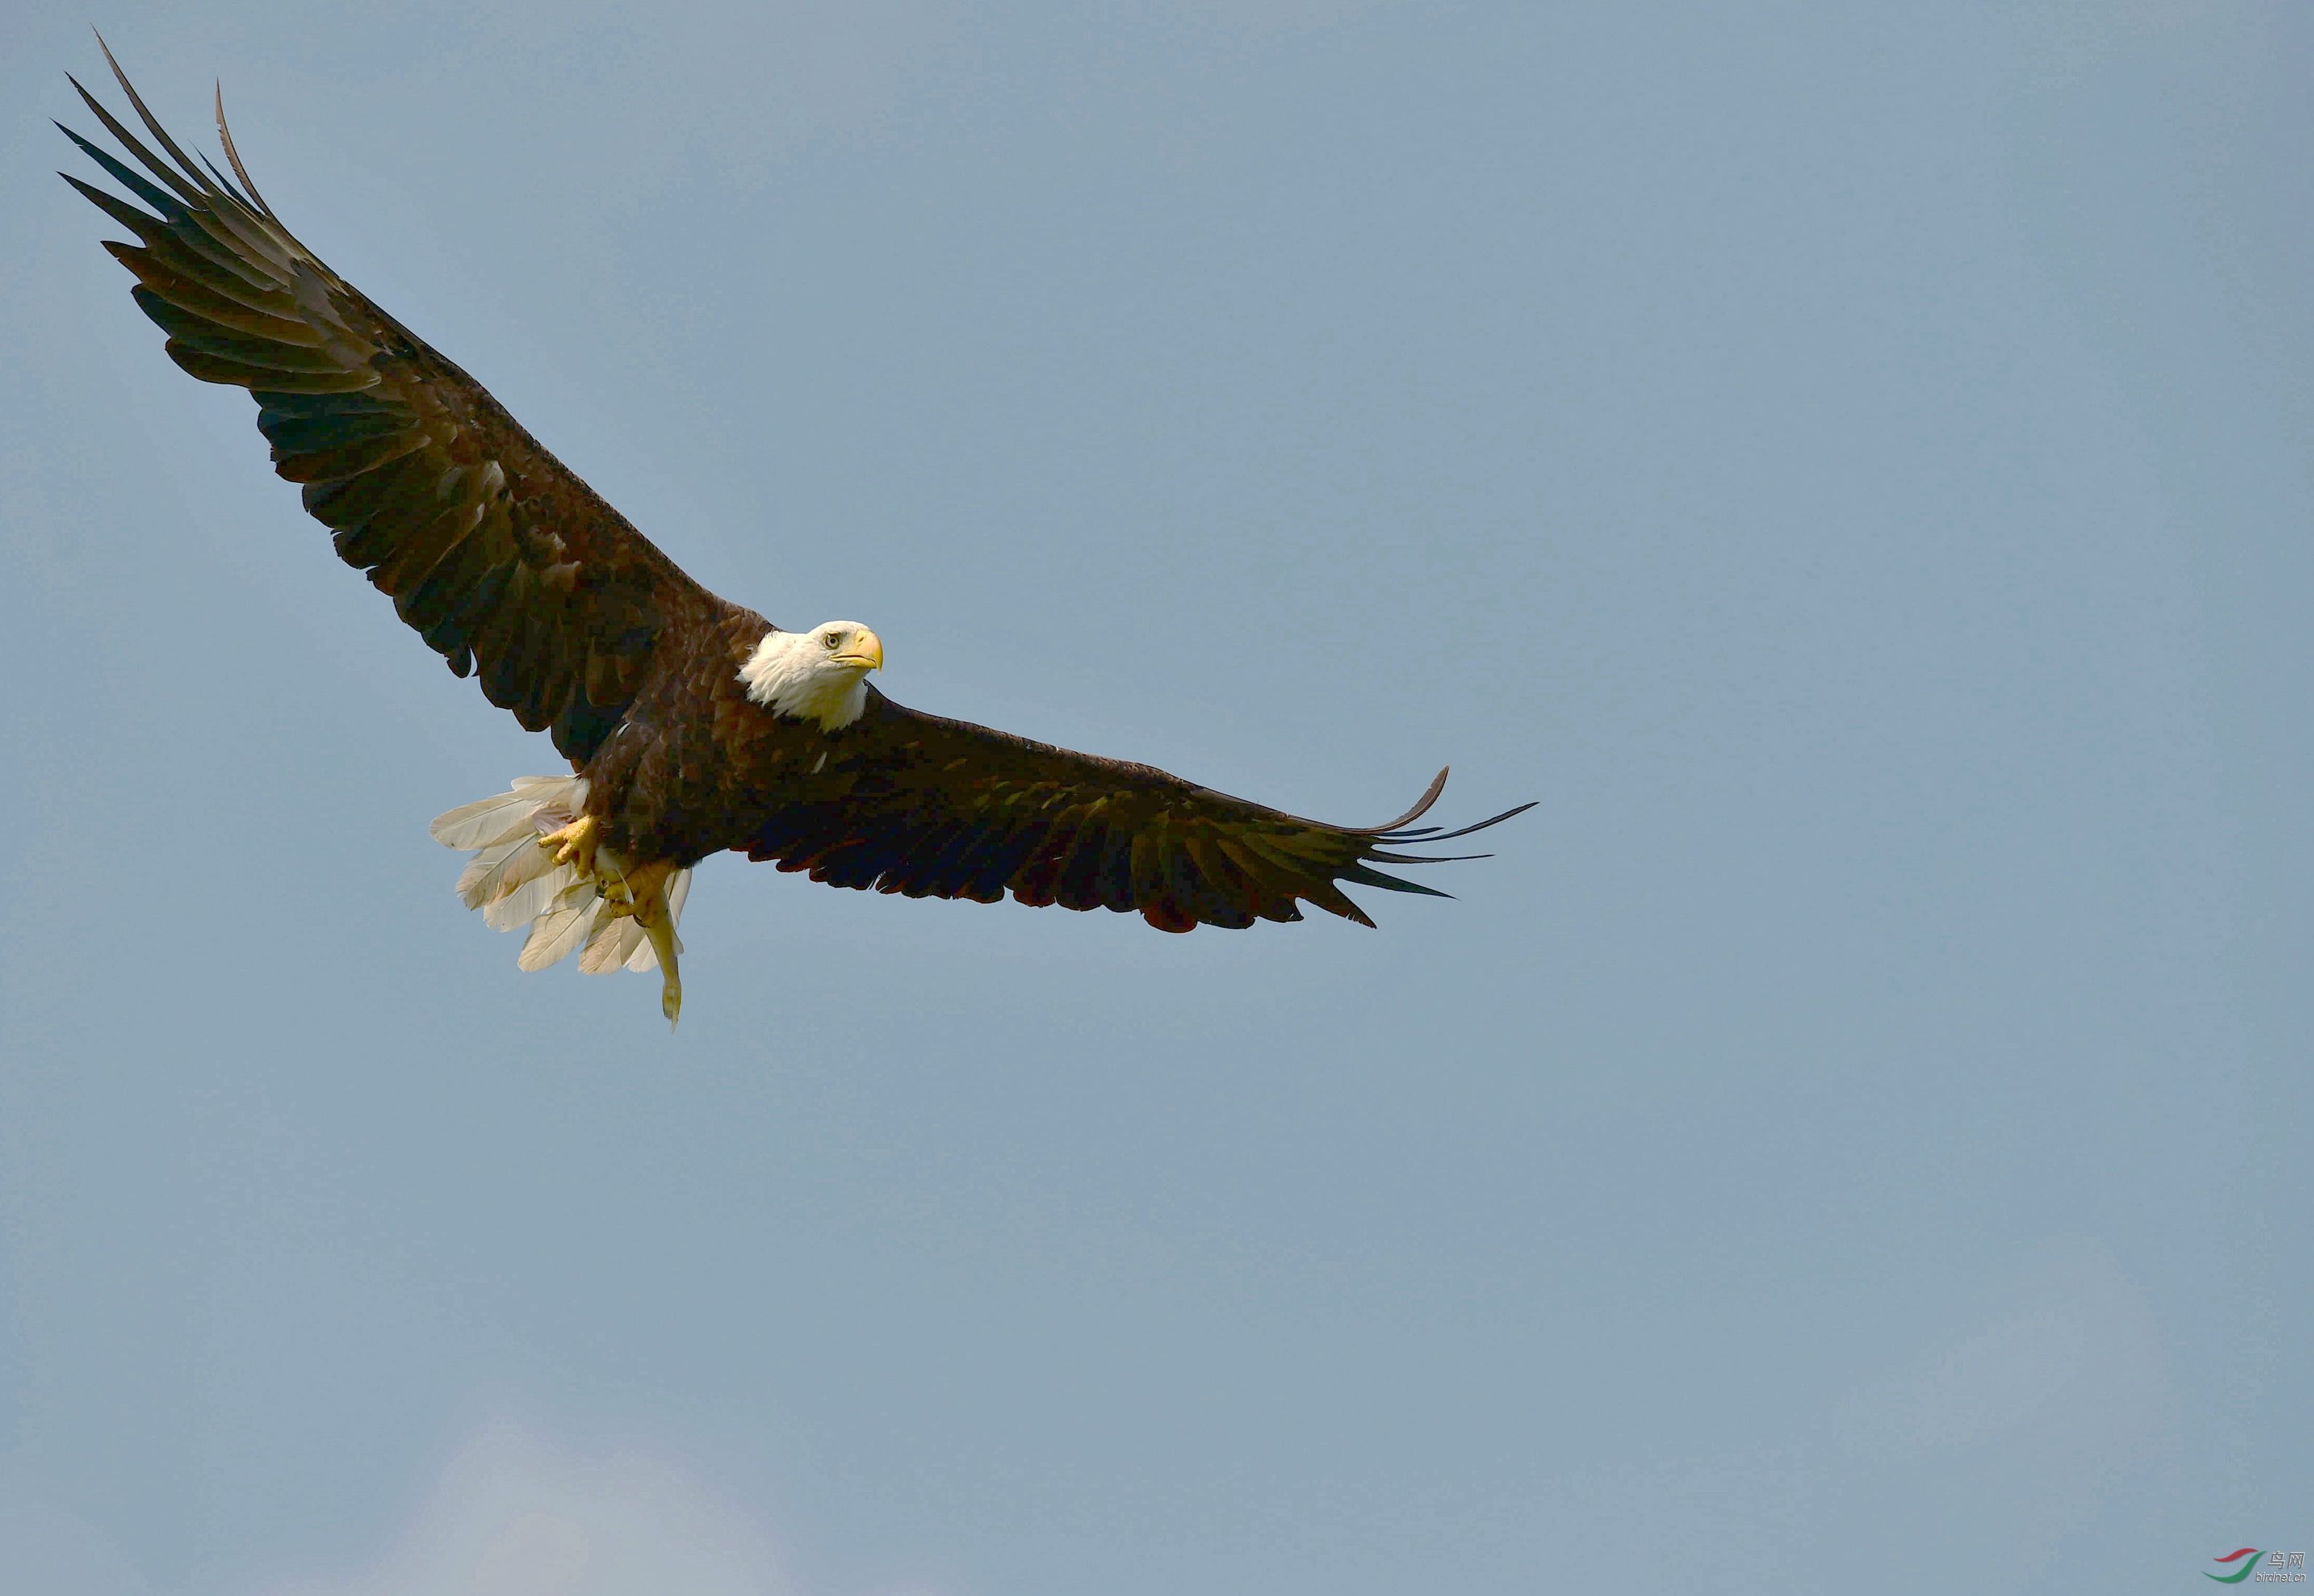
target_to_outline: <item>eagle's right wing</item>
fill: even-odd
[[[261,198],[240,163],[218,106],[220,140],[241,186],[195,165],[155,119],[113,62],[121,88],[174,167],[146,147],[75,81],[91,110],[161,187],[70,130],[63,131],[157,216],[66,175],[76,189],[138,236],[139,245],[104,244],[138,278],[137,304],[170,335],[165,352],[196,378],[250,389],[279,476],[303,484],[305,509],[332,529],[337,552],[394,600],[398,613],[462,676],[474,673],[485,695],[531,730],[549,729],[563,754],[584,763],[616,726],[660,648],[696,642],[732,610],[687,576],[536,441],[474,380],[418,339],[296,242]]]
[[[902,707],[870,688],[862,719],[834,736],[810,797],[784,808],[743,845],[750,855],[825,883],[903,895],[1021,903],[1137,912],[1157,929],[1184,932],[1200,924],[1244,929],[1257,920],[1299,921],[1298,899],[1365,925],[1373,923],[1338,883],[1445,896],[1371,865],[1445,862],[1390,850],[1443,842],[1488,827],[1534,806],[1527,803],[1459,831],[1412,827],[1444,789],[1444,770],[1410,812],[1381,827],[1352,828],[1310,821],[1207,789],[1148,765],[1100,758]]]

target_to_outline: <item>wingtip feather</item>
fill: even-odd
[[[166,152],[176,161],[199,190],[203,181],[196,164],[175,142],[143,101],[100,34],[98,42],[119,84],[147,129]]]
[[[269,219],[279,221],[250,177],[239,155],[228,125],[222,99],[221,79],[216,83],[215,114],[221,145],[230,165],[239,179],[249,198],[259,210]]]
[[[1449,777],[1451,767],[1442,767],[1426,791],[1411,809],[1395,820],[1379,826],[1365,828],[1353,828],[1356,834],[1377,835],[1399,831],[1424,815],[1435,803],[1442,793]]]

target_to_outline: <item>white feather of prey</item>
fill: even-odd
[[[596,878],[582,877],[574,864],[555,864],[551,850],[539,845],[541,837],[582,813],[589,786],[583,777],[517,777],[510,791],[454,808],[433,820],[430,835],[449,848],[474,851],[455,886],[463,904],[481,912],[490,929],[504,931],[530,928],[517,963],[522,971],[543,969],[581,948],[580,971],[588,974],[653,970],[658,961],[641,924],[631,915],[607,916]],[[665,894],[671,925],[678,921],[693,876],[687,868],[670,877]],[[608,850],[597,850],[597,874],[615,877],[619,861]]]

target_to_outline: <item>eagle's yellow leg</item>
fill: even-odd
[[[554,852],[554,862],[559,865],[575,863],[582,877],[595,874],[595,857],[601,827],[600,820],[591,816],[582,816],[558,831],[541,836],[540,845]]]
[[[649,940],[663,975],[662,1010],[672,1027],[680,1017],[681,988],[677,963],[678,945],[665,892],[677,868],[668,860],[642,865],[623,877],[627,899],[623,911],[634,914]]]

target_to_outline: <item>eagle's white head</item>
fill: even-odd
[[[833,731],[858,720],[866,705],[865,675],[884,664],[880,639],[867,627],[852,621],[826,622],[806,632],[770,631],[762,639],[738,673],[751,700],[782,715],[815,720],[823,730]]]

